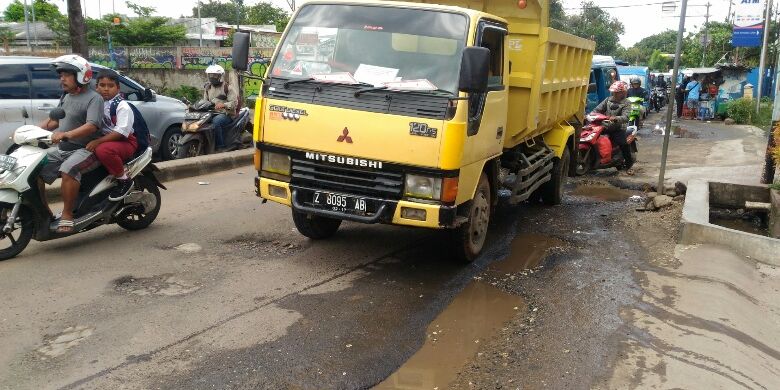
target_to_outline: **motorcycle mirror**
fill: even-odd
[[[64,118],[66,115],[65,111],[62,108],[58,107],[53,109],[49,112],[49,118],[52,120],[59,121],[59,120]]]

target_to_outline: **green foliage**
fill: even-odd
[[[747,124],[751,123],[751,118],[755,108],[755,102],[751,99],[744,98],[740,98],[730,102],[727,112],[728,117],[733,119],[736,123],[741,124]]]
[[[671,58],[664,56],[660,50],[654,50],[651,55],[648,61],[648,66],[651,70],[664,72],[668,70],[673,65],[673,61]]]
[[[566,21],[567,17],[565,13],[564,9],[560,0],[551,0],[549,13],[550,17],[550,27],[559,30],[565,30]]]
[[[759,106],[759,110],[758,114],[754,114],[751,119],[751,124],[757,127],[767,130],[771,128],[772,124],[773,103],[771,99],[767,97],[763,97]],[[753,109],[755,106],[753,100]]]
[[[50,3],[46,0],[34,0],[33,6],[35,13],[36,21],[47,22],[62,15],[58,8],[55,4]],[[12,22],[21,22],[25,20],[24,11],[24,4],[19,0],[15,0],[7,6],[3,13],[5,21]],[[32,9],[27,11],[32,13]],[[30,21],[32,16],[29,14]]]
[[[565,23],[555,22],[558,27],[563,31],[582,37],[595,40],[596,42],[596,54],[609,55],[615,55],[620,48],[619,41],[619,37],[625,32],[624,24],[599,7],[592,1],[586,1],[582,3],[582,9],[580,13],[566,16]]]
[[[185,99],[193,103],[197,101],[202,97],[203,93],[200,89],[190,86],[186,85],[182,85],[176,88],[164,88],[159,92],[163,95],[169,96],[181,100]]]
[[[260,2],[254,5],[241,8],[240,24],[249,25],[265,25],[272,24],[276,26],[277,31],[281,31],[285,28],[290,16],[286,10],[275,6],[271,2]],[[214,0],[210,0],[207,2],[202,2],[200,15],[204,18],[216,18],[219,22],[232,24],[236,24],[236,5],[235,1],[221,2]],[[194,18],[198,15],[197,7],[194,6],[192,14]]]
[[[172,46],[186,38],[186,28],[182,25],[168,25],[169,18],[152,16],[128,19],[118,26],[114,26],[112,22],[115,15],[109,14],[100,19],[87,18],[85,22],[87,26],[87,37],[89,45],[107,47],[107,34],[110,30],[113,46]],[[67,17],[63,17],[48,23],[49,28],[55,33],[60,44],[65,45],[70,45],[70,37]]]
[[[136,15],[142,18],[147,18],[151,17],[156,10],[156,8],[152,7],[141,6],[141,5],[128,1],[126,4],[128,8],[132,10]]]

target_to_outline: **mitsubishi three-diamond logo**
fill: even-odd
[[[347,127],[345,127],[342,132],[342,136],[341,134],[337,139],[337,142],[342,142],[346,141],[347,143],[352,144],[353,142],[352,138],[349,135],[349,131]]]

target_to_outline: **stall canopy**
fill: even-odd
[[[719,71],[719,69],[715,68],[687,68],[683,70],[682,69],[682,74],[686,76],[690,76],[694,74],[707,74],[714,73]]]

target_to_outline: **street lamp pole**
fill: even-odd
[[[667,161],[672,122],[673,104],[668,104],[667,107],[665,128],[659,177],[656,189],[659,194],[663,194],[665,191],[664,186],[666,165]],[[682,0],[681,7],[681,12],[677,38],[674,65],[672,77],[673,85],[677,82],[681,57],[681,51],[685,25],[685,21],[687,6],[687,0]]]
[[[203,31],[202,33],[203,26],[201,16],[201,1],[199,0],[197,3],[198,20],[199,26],[199,34],[200,32],[199,39],[199,46],[202,47],[203,45]]]
[[[32,51],[32,49],[30,41],[30,25],[28,17],[27,0],[25,0],[24,3],[24,13],[26,29],[26,36],[27,46],[28,50]]]
[[[765,18],[764,23],[762,49],[760,59],[759,73],[757,95],[755,111],[757,113],[759,112],[762,95],[763,83],[765,77],[764,74],[766,70],[765,66],[767,50],[769,30],[769,26],[771,11],[772,0],[766,0]]]

